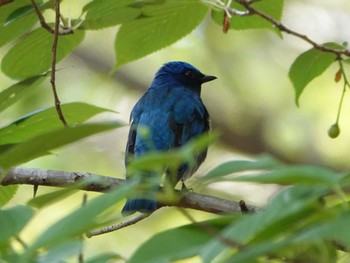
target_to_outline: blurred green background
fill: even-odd
[[[218,79],[205,85],[202,92],[203,100],[212,118],[212,128],[220,133],[220,138],[211,147],[206,161],[194,177],[188,182],[188,186],[199,192],[237,200],[244,199],[248,204],[264,205],[279,188],[275,186],[234,183],[223,183],[206,186],[196,185],[196,178],[225,160],[240,159],[249,159],[261,154],[270,154],[283,161],[294,163],[311,163],[331,167],[337,170],[349,169],[350,122],[350,100],[346,94],[340,121],[341,134],[336,140],[328,137],[327,130],[334,123],[343,86],[341,82],[335,83],[334,76],[338,69],[336,63],[308,86],[300,98],[300,107],[296,106],[293,88],[288,78],[289,67],[298,55],[311,47],[307,43],[286,34],[281,38],[272,31],[263,30],[233,31],[223,34],[222,28],[214,23],[208,14],[207,19],[191,34],[169,47],[122,67],[115,73],[111,71],[115,63],[113,47],[117,28],[88,32],[84,41],[72,55],[59,64],[56,79],[61,103],[80,101],[111,109],[117,112],[99,115],[96,119],[113,120],[124,120],[126,127],[111,132],[101,134],[57,150],[51,155],[26,164],[30,167],[94,173],[123,178],[125,170],[123,161],[128,129],[127,124],[132,107],[149,85],[157,69],[167,61],[180,60],[190,62],[206,74],[216,75]],[[284,24],[320,43],[332,41],[341,43],[350,40],[350,2],[346,0],[287,0],[282,20]],[[146,220],[122,230],[86,240],[85,257],[104,251],[113,251],[127,258],[141,243],[155,233],[189,221],[175,208],[162,208]],[[82,191],[61,202],[40,211],[30,225],[26,228],[22,237],[25,242],[30,242],[44,229],[70,211],[82,205]],[[43,85],[32,91],[30,95],[3,113],[0,122],[3,126],[29,112],[54,105],[50,84],[47,80]],[[82,8],[88,1],[62,1],[62,13],[67,17],[77,18]],[[24,203],[32,197],[32,187],[21,185],[16,196],[8,206]],[[0,73],[1,90],[15,82]],[[191,211],[198,220],[215,216],[213,215]],[[109,216],[118,215],[123,204],[117,204]],[[54,190],[51,188],[39,187],[38,195]],[[0,52],[1,59],[12,45],[7,45]],[[89,200],[98,194],[88,193]],[[52,14],[48,12],[44,15],[50,20]],[[350,72],[349,66],[345,71]]]

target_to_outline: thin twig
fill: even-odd
[[[350,57],[350,50],[344,49],[336,49],[329,47],[325,45],[319,44],[314,41],[307,36],[303,34],[297,32],[287,27],[279,21],[275,19],[267,14],[251,6],[252,2],[253,1],[243,0],[236,0],[236,2],[240,4],[246,8],[251,14],[255,14],[259,16],[268,21],[278,28],[279,30],[292,35],[305,41],[312,45],[315,48],[321,51],[326,52],[333,53],[337,55],[344,55]],[[227,9],[234,14],[235,10],[230,8]]]
[[[55,104],[56,110],[60,119],[64,126],[68,125],[63,114],[57,92],[55,80],[56,66],[57,52],[58,38],[59,34],[60,14],[60,2],[59,0],[55,0],[55,21],[53,38],[52,53],[51,75],[50,82],[51,84],[54,97]]]
[[[99,235],[115,231],[129,226],[135,224],[140,221],[146,218],[151,214],[149,213],[142,213],[135,216],[120,223],[113,225],[101,228],[102,229],[93,230],[86,233],[86,236],[89,238]]]
[[[13,237],[21,244],[24,249],[27,249],[28,247],[26,243],[18,236]]]
[[[49,26],[46,22],[37,5],[34,0],[31,0],[31,2],[35,11],[36,14],[39,20],[41,26],[49,32],[53,34],[54,33],[54,29]]]
[[[342,107],[344,98],[345,96],[346,89],[348,84],[347,78],[345,73],[343,65],[342,60],[340,57],[338,60],[340,69],[344,80],[342,93],[339,104],[337,115],[336,122],[334,122],[338,125],[340,117]]]
[[[0,7],[4,5],[8,4],[14,1],[15,0],[0,0]]]
[[[31,0],[32,5],[39,20],[41,26],[50,33],[53,34],[54,34],[55,30],[45,21],[45,19],[42,14],[34,0]],[[71,34],[73,33],[73,31],[71,27],[66,27],[68,28],[63,28],[63,29],[58,31],[59,36],[60,35],[64,35]]]

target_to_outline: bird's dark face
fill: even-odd
[[[177,62],[171,62],[167,63],[162,67],[159,70],[156,75],[156,79],[162,81],[170,83],[168,84],[174,83],[179,84],[196,92],[200,94],[202,84],[216,79],[216,77],[203,74],[198,69],[191,65],[185,62],[175,61]]]

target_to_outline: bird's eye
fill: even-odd
[[[193,79],[195,75],[193,71],[189,70],[188,70],[184,72],[185,76],[192,79],[192,77]]]

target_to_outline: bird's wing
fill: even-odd
[[[210,130],[210,126],[209,115],[205,107],[202,103],[200,99],[194,101],[181,101],[176,104],[172,112],[169,116],[169,122],[170,126],[174,133],[174,141],[173,146],[178,147],[186,144],[189,140]]]
[[[126,167],[131,159],[133,158],[135,147],[136,134],[136,130],[134,122],[132,122],[129,132],[128,139],[126,147],[125,160],[124,159]]]
[[[127,166],[130,161],[133,157],[135,153],[136,140],[137,134],[137,127],[141,115],[144,110],[145,101],[147,97],[147,91],[140,99],[136,104],[132,110],[131,115],[130,113],[130,118],[129,122],[131,123],[130,126],[128,137],[128,139],[125,152],[125,165]]]
[[[193,100],[193,97],[191,100],[181,99],[175,106],[172,112],[169,117],[169,122],[170,126],[174,133],[173,147],[179,147],[185,144],[192,139],[196,137],[209,131],[210,127],[209,115],[207,111],[200,98]],[[179,167],[175,178],[172,176],[170,171],[168,171],[168,179],[173,186],[181,179],[185,180],[187,178],[193,174],[198,168],[201,163],[205,160],[207,153],[207,149],[205,149],[200,152],[197,152],[195,155],[196,162],[192,164],[188,163],[184,163]]]

